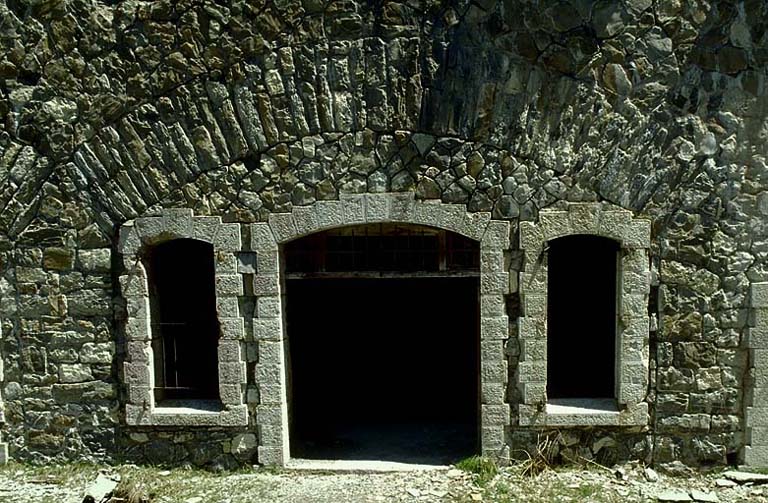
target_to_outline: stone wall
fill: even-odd
[[[567,429],[565,446],[606,438],[590,455],[641,458],[658,463],[719,464],[736,460],[745,440],[745,374],[752,365],[744,338],[748,324],[750,284],[767,281],[766,61],[765,2],[700,0],[524,1],[321,2],[317,1],[199,2],[66,0],[61,2],[13,1],[0,4],[0,252],[0,320],[5,371],[0,387],[6,410],[2,434],[13,458],[38,460],[128,456],[134,459],[228,465],[256,460],[256,430],[128,426],[123,412],[126,395],[120,371],[125,352],[116,232],[126,222],[179,207],[241,225],[269,221],[269,215],[354,193],[411,192],[419,200],[456,204],[510,222],[515,244],[519,221],[537,222],[541,210],[560,202],[608,202],[651,221],[650,365],[647,394],[650,418],[647,428]],[[521,314],[517,294],[505,299],[510,323],[507,382],[515,382],[520,349],[515,322]],[[519,426],[513,416],[506,435],[513,453],[531,447],[543,429]],[[525,257],[513,245],[509,267],[517,272]],[[518,388],[510,386],[506,398],[514,406],[522,402]]]

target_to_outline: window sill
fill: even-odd
[[[635,404],[619,410],[615,399],[589,398],[583,399],[552,399],[545,406],[542,412],[535,406],[521,405],[519,411],[519,420],[521,426],[644,426],[648,424],[648,407],[646,403]]]
[[[170,400],[163,400],[155,403],[154,413],[161,414],[193,414],[197,413],[204,414],[219,413],[223,411],[223,406],[221,402],[217,400],[205,400],[183,399],[174,399]]]
[[[223,427],[234,426],[246,426],[248,422],[247,405],[227,406],[222,407],[220,403],[208,401],[183,401],[183,403],[174,403],[162,402],[157,406],[150,408],[126,404],[126,421],[128,425],[139,426],[219,426]]]
[[[546,406],[546,413],[552,415],[601,415],[605,414],[612,415],[616,415],[620,413],[615,399],[597,398],[568,398],[566,399],[550,399]]]

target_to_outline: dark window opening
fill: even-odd
[[[613,240],[597,236],[575,235],[549,241],[548,257],[547,340],[547,398],[615,398],[617,302],[617,277],[619,244]]]
[[[368,459],[428,463],[450,463],[477,453],[479,430],[479,283],[478,279],[479,251],[478,243],[435,230],[393,225],[374,228],[348,228],[302,238],[286,245],[286,312],[290,373],[290,444],[292,457],[322,459]],[[473,275],[427,274],[449,272],[452,266]],[[373,270],[383,276],[353,275]]]
[[[190,239],[177,239],[154,246],[147,252],[146,261],[150,298],[152,346],[154,358],[155,401],[200,399],[209,400],[218,399],[218,371],[217,348],[220,329],[216,313],[214,256],[212,244]]]

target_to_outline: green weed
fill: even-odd
[[[494,478],[498,473],[498,467],[494,461],[488,458],[480,456],[472,456],[462,460],[455,464],[456,468],[466,472],[474,474],[476,483],[481,486],[486,484]]]

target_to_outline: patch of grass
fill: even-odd
[[[601,486],[596,484],[589,483],[585,483],[580,486],[576,491],[580,499],[584,499],[592,497],[598,494],[601,490]]]
[[[257,468],[250,468],[246,471],[244,473],[248,472],[252,473],[256,470],[261,473],[265,474],[274,475],[280,475],[286,473],[285,468],[279,466],[271,465],[266,465],[264,466],[260,466]]]
[[[134,496],[133,500],[123,496],[130,503],[178,502],[194,497],[202,497],[205,502],[218,501],[225,495],[233,503],[243,503],[257,501],[266,496],[267,490],[277,483],[265,479],[266,473],[258,474],[262,470],[257,469],[216,473],[198,468],[176,468],[161,470],[155,467],[137,466],[124,466],[119,470],[123,490]]]
[[[128,503],[148,503],[154,500],[155,494],[149,490],[153,483],[149,478],[146,473],[122,476],[120,481],[113,493],[113,497],[124,499]]]
[[[481,456],[471,456],[460,461],[455,464],[456,468],[475,475],[475,480],[478,485],[484,485],[493,479],[498,473],[498,467],[494,461],[488,458]]]
[[[485,503],[515,503],[523,501],[527,503],[550,503],[554,502],[591,503],[621,503],[638,500],[624,498],[612,490],[607,490],[598,483],[583,481],[579,484],[561,478],[553,472],[548,472],[534,477],[535,483],[531,483],[531,479],[508,481],[502,477],[495,479],[493,483],[488,485],[483,492],[481,500]],[[463,503],[472,501],[468,494],[459,496],[458,501]]]
[[[203,496],[207,489],[217,486],[216,482],[225,477],[225,475],[218,475],[201,469],[185,468],[177,468],[162,470],[156,467],[138,466],[128,465],[120,468],[119,473],[122,479],[116,490],[116,495],[126,499],[128,503],[147,503],[157,501],[180,501],[196,496]]]
[[[515,497],[519,496],[510,484],[505,480],[501,478],[497,478],[492,484],[483,491],[482,497],[483,501],[491,501],[495,503],[511,503],[512,501],[516,501]]]
[[[742,466],[736,467],[725,467],[722,471],[734,470],[752,473],[764,474],[768,474],[768,467],[764,467]]]
[[[67,486],[73,486],[82,484],[93,479],[99,471],[100,467],[94,464],[82,462],[75,462],[59,464],[49,464],[43,465],[27,463],[22,463],[15,461],[10,461],[5,465],[0,465],[0,472],[11,473],[18,477],[37,482],[44,483]]]
[[[124,499],[128,503],[175,503],[197,496],[202,497],[205,502],[221,500],[224,494],[232,503],[251,503],[255,501],[268,501],[266,492],[275,486],[276,482],[269,480],[269,475],[254,467],[246,469],[216,473],[199,468],[174,468],[166,469],[156,466],[139,466],[130,464],[111,466],[71,463],[37,465],[10,461],[7,465],[0,467],[0,474],[25,483],[41,483],[60,486],[81,494],[95,481],[100,471],[113,475],[119,475],[120,481],[113,495]],[[62,501],[55,497],[50,503]],[[39,503],[49,503],[43,497]]]

